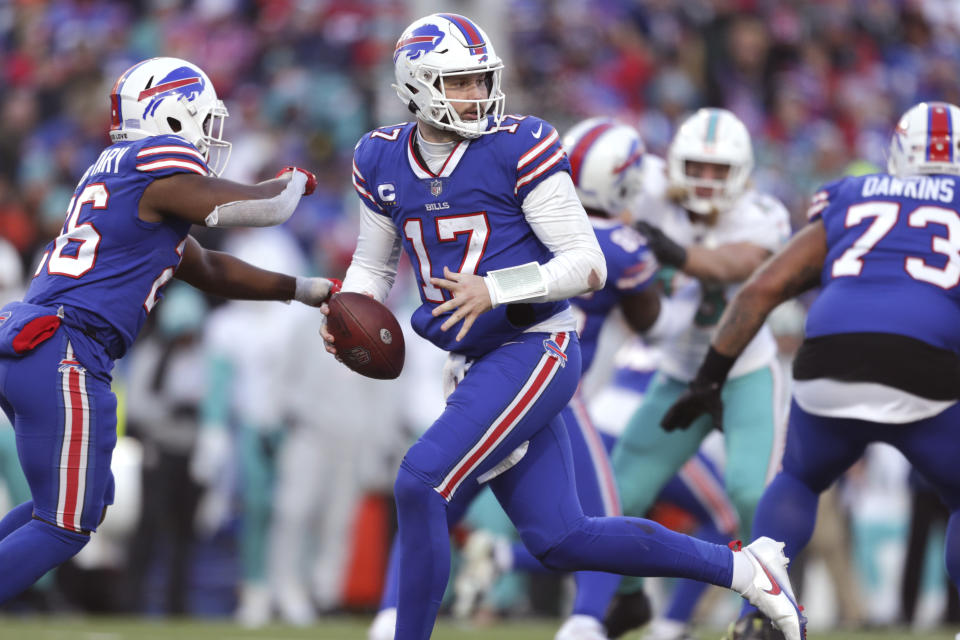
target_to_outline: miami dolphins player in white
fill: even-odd
[[[689,330],[663,342],[659,372],[614,449],[612,459],[625,515],[637,516],[646,513],[667,481],[693,456],[713,425],[704,418],[680,430],[667,431],[659,425],[669,406],[686,390],[708,348],[712,332],[728,300],[753,271],[790,237],[789,213],[776,198],[754,191],[749,182],[754,162],[750,135],[742,122],[731,111],[704,107],[681,123],[667,154],[668,197],[674,201],[640,211],[644,218],[637,224],[661,265],[676,268],[679,280],[696,278],[702,290],[702,304]],[[776,359],[776,345],[770,330],[764,327],[741,356],[724,391],[725,486],[738,512],[743,537],[747,540],[757,502],[776,469],[782,453],[785,399]],[[620,595],[640,590],[640,582],[629,578],[621,584]]]

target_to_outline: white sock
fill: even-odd
[[[744,552],[737,552],[731,551],[733,558],[733,564],[732,581],[730,588],[741,594],[749,588],[753,580],[755,573],[755,569],[753,564]]]

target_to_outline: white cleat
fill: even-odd
[[[393,640],[395,635],[397,612],[396,608],[390,608],[380,609],[376,615],[368,630],[368,640]]]
[[[477,530],[470,534],[463,548],[461,566],[454,581],[454,600],[452,611],[455,617],[462,620],[470,617],[492,588],[500,573],[494,558],[494,551],[496,540],[492,534],[482,530]]]
[[[741,550],[754,566],[754,577],[751,584],[741,595],[768,617],[783,634],[787,640],[806,640],[806,620],[793,592],[786,570],[789,561],[783,553],[784,543],[775,541],[767,537],[761,537]]]
[[[234,614],[235,619],[239,625],[249,629],[261,628],[270,623],[272,615],[270,590],[264,585],[253,582],[246,582],[242,585],[238,607]]]
[[[558,631],[554,640],[609,640],[601,622],[593,617],[585,615],[570,615]]]
[[[284,587],[277,587],[273,595],[274,607],[278,613],[281,621],[287,624],[298,627],[305,627],[313,625],[316,621],[316,611],[305,590],[294,585],[288,585]]]

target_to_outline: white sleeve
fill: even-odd
[[[606,280],[606,262],[586,213],[576,194],[575,187],[569,174],[565,172],[557,172],[542,182],[529,193],[523,203],[522,208],[527,221],[540,241],[554,254],[553,258],[541,267],[546,283],[547,292],[544,300],[549,301],[565,299],[602,288]]]
[[[381,302],[385,300],[395,281],[401,246],[401,240],[391,219],[376,213],[361,205],[360,231],[351,264],[344,278],[341,290],[372,294],[374,298]]]
[[[303,195],[307,178],[302,171],[294,171],[283,190],[276,196],[266,199],[236,201],[218,205],[205,219],[206,227],[262,227],[279,225],[289,219]]]

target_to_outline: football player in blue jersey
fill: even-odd
[[[686,326],[692,320],[699,297],[679,303],[662,299],[651,284],[658,267],[642,236],[617,218],[629,208],[642,188],[645,145],[635,129],[607,118],[592,118],[574,126],[563,138],[563,146],[569,158],[572,179],[604,256],[608,278],[602,289],[571,298],[581,348],[582,374],[591,367],[602,325],[613,311],[620,308],[629,327],[651,339],[660,338]],[[608,455],[607,445],[591,422],[579,391],[561,413],[569,436],[577,491],[584,513],[591,516],[621,516],[619,500]],[[556,633],[556,640],[605,640],[606,636],[602,621],[608,605],[620,581],[620,575],[590,571],[575,573],[577,589],[570,616]],[[454,611],[459,616],[468,615],[481,594],[491,587],[498,571],[491,566],[496,539],[482,529],[469,537],[455,587],[458,596]],[[380,612],[371,627],[370,640],[392,640],[397,590],[391,585],[386,589]],[[521,545],[499,555],[510,557],[510,569],[544,571],[544,566]],[[445,391],[450,394],[466,373],[466,358],[452,357]],[[486,512],[489,518],[506,517],[494,506]],[[395,565],[392,561],[390,580],[395,580]]]
[[[411,318],[415,332],[469,365],[438,419],[405,454],[394,487],[398,513],[400,558],[396,640],[427,639],[431,634],[449,576],[449,523],[459,520],[468,501],[488,482],[525,544],[545,566],[562,571],[596,570],[639,575],[681,575],[736,589],[776,618],[792,640],[800,640],[805,623],[792,596],[781,550],[772,540],[760,539],[741,553],[678,534],[643,519],[585,516],[577,497],[568,434],[559,413],[569,403],[579,380],[581,357],[568,297],[601,289],[606,279],[606,263],[570,177],[570,164],[552,125],[533,116],[505,116],[500,79],[503,66],[486,34],[471,20],[455,14],[435,14],[413,22],[399,39],[394,54],[397,93],[415,116],[414,122],[378,128],[362,137],[355,150],[353,180],[363,205],[359,242],[345,280],[346,290],[363,292],[383,301],[393,284],[401,248],[410,256],[422,302]],[[326,327],[320,329],[331,354],[337,349]]]
[[[795,382],[783,468],[763,494],[754,517],[753,533],[783,540],[791,557],[805,546],[813,532],[818,496],[860,457],[869,442],[885,442],[898,448],[936,488],[950,512],[945,555],[947,572],[955,584],[960,584],[960,475],[956,471],[960,442],[956,432],[960,411],[960,222],[960,107],[931,101],[913,106],[900,119],[890,144],[888,173],[845,178],[827,185],[814,195],[808,214],[810,223],[748,281],[726,311],[690,389],[667,413],[663,424],[681,428],[705,413],[718,424],[722,417],[721,391],[732,366],[770,312],[780,303],[816,285],[822,287],[807,316],[806,336],[793,364]],[[756,614],[747,610],[734,627],[734,639],[754,638]]]
[[[22,302],[11,302],[0,310],[0,405],[14,424],[19,458],[31,488],[32,500],[14,507],[0,522],[0,604],[82,549],[102,520],[115,492],[109,461],[116,441],[116,398],[110,389],[112,363],[127,351],[170,278],[178,278],[206,292],[230,298],[296,300],[318,307],[336,284],[324,278],[299,278],[259,269],[226,254],[204,249],[188,233],[192,224],[227,227],[276,225],[291,216],[301,196],[311,193],[316,179],[306,171],[287,166],[275,179],[249,186],[218,178],[231,149],[221,134],[227,112],[205,73],[189,62],[173,58],[153,58],[134,65],[118,79],[111,94],[111,144],[84,173],[70,202],[61,234],[48,245]]]

